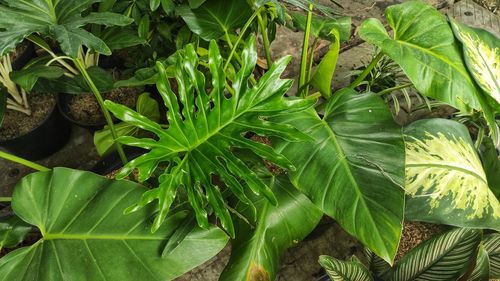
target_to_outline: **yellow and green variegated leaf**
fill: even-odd
[[[388,273],[383,279],[390,281],[421,281],[425,280],[442,281],[458,280],[468,269],[476,254],[481,238],[481,231],[470,229],[453,229],[428,240],[414,248],[403,257]]]
[[[500,233],[493,233],[485,236],[483,240],[484,248],[488,254],[489,262],[489,268],[490,278],[495,279],[500,278]]]
[[[475,28],[469,27],[450,18],[451,25],[455,35],[463,44],[464,55],[466,64],[470,72],[477,83],[486,93],[496,101],[495,108],[500,110],[500,40],[494,35],[484,30]]]
[[[408,219],[466,227],[500,230],[500,204],[488,185],[487,178],[466,127],[454,121],[443,119],[428,119],[415,122],[405,129],[406,163],[406,172],[405,189],[407,193],[406,215]]]
[[[332,281],[372,281],[373,278],[368,270],[358,259],[353,256],[352,261],[344,261],[333,258],[329,256],[323,255],[319,257],[319,262],[325,270]]]

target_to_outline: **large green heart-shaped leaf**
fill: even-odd
[[[193,9],[186,5],[181,6],[177,8],[177,12],[187,24],[191,31],[198,35],[203,39],[207,41],[218,39],[227,34],[228,35],[237,28],[242,26],[250,17],[252,12],[251,8],[245,0],[233,0],[229,1],[223,0],[212,0],[206,2],[196,9]]]
[[[39,228],[44,237],[32,246],[22,248],[10,253],[0,260],[0,280],[5,281],[29,280],[46,281],[89,280],[102,281],[170,280],[186,272],[217,254],[227,244],[227,236],[219,229],[195,230],[184,239],[174,252],[162,258],[161,251],[169,237],[185,216],[184,212],[180,211],[170,216],[162,228],[152,235],[150,231],[151,219],[154,214],[154,209],[144,209],[131,215],[124,215],[123,210],[138,199],[145,189],[134,182],[110,180],[91,173],[63,168],[56,168],[52,171],[35,173],[26,177],[17,185],[13,195],[12,207],[18,216]]]
[[[485,30],[469,27],[450,18],[451,25],[455,35],[462,43],[466,63],[469,70],[477,83],[484,91],[488,95],[496,102],[495,108],[500,112],[500,40],[492,34]]]
[[[236,238],[233,244],[231,258],[219,280],[233,281],[274,280],[279,266],[279,260],[286,249],[295,245],[309,234],[317,225],[323,214],[309,199],[294,187],[286,177],[280,176],[270,178],[270,184],[278,202],[274,207],[269,201],[262,197],[254,197],[253,201],[257,209],[257,220],[254,228],[245,221],[238,220],[235,226],[236,232]],[[235,207],[239,212],[247,217],[251,217],[253,212],[247,205],[240,203]]]
[[[321,265],[325,270],[330,278],[335,281],[372,281],[373,277],[365,266],[358,260],[354,256],[352,261],[343,261],[333,258],[329,256],[320,256],[319,261]]]
[[[360,37],[378,47],[400,65],[402,69],[420,93],[427,96],[447,103],[461,110],[477,109],[481,107],[477,97],[479,93],[462,60],[462,54],[451,29],[443,15],[430,5],[420,1],[409,1],[402,4],[391,6],[384,11],[386,18],[394,33],[394,37],[390,38],[382,23],[377,19],[369,19],[362,24],[359,30]]]
[[[100,24],[109,26],[113,25],[122,26],[130,24],[133,20],[125,16],[109,12],[95,13],[91,13],[83,17],[81,14],[95,3],[103,0],[47,0],[43,1],[23,0],[5,0],[0,2],[0,48],[0,56],[12,50],[25,38],[32,34],[37,33],[55,38],[61,45],[63,52],[72,57],[75,58],[80,47],[84,45],[102,54],[110,55],[111,51],[102,40],[81,27],[89,23]]]
[[[408,195],[406,206],[406,217],[410,219],[465,227],[486,228],[500,230],[500,203],[488,186],[488,182],[480,160],[465,126],[457,122],[445,119],[429,119],[417,121],[413,123],[405,129],[406,153],[406,179],[405,188]]]
[[[396,125],[388,108],[381,98],[371,94],[361,95],[350,89],[345,89],[336,93],[327,105],[325,116],[321,119],[314,110],[294,115],[286,115],[281,120],[296,127],[315,139],[314,143],[296,143],[282,142],[278,148],[297,168],[289,173],[293,183],[327,214],[339,222],[346,231],[353,235],[390,264],[395,256],[401,233],[404,205],[404,192],[402,186],[404,179],[404,145],[401,127]]]
[[[421,281],[425,280],[442,281],[458,280],[469,267],[472,261],[474,261],[481,238],[481,232],[477,230],[467,229],[455,229],[444,233],[424,242],[413,249],[409,252],[389,271],[383,280],[398,281]]]

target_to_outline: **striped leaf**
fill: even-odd
[[[332,281],[367,281],[374,280],[367,268],[362,264],[354,257],[353,257],[352,261],[343,261],[333,258],[329,256],[321,255],[318,261],[328,274]]]
[[[488,281],[489,279],[489,259],[488,254],[484,247],[484,245],[480,245],[479,247],[478,254],[476,259],[476,263],[475,267],[473,271],[467,280],[470,281]]]
[[[457,280],[468,269],[469,265],[474,259],[478,247],[481,240],[481,233],[479,230],[467,229],[453,229],[424,242],[413,249],[394,266],[386,276],[385,280],[402,281],[417,281],[421,280],[444,281]]]
[[[484,249],[488,252],[488,254],[490,265],[490,278],[500,278],[500,233],[493,233],[495,234],[486,235],[483,241],[484,245]]]
[[[429,119],[415,122],[405,129],[406,152],[406,179],[405,186],[408,196],[406,210],[406,218],[414,220],[453,225],[462,227],[485,228],[500,230],[500,204],[490,188],[480,160],[470,138],[469,133],[466,127],[454,121],[442,119]]]
[[[370,272],[371,272],[376,276],[383,276],[385,272],[386,272],[392,267],[388,263],[378,256],[372,251],[368,248],[364,248],[364,253],[367,259]]]

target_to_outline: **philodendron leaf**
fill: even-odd
[[[451,105],[461,110],[480,109],[480,104],[477,97],[479,93],[462,60],[462,54],[451,29],[443,15],[430,5],[420,1],[409,1],[402,4],[391,6],[385,10],[385,15],[389,24],[393,29],[394,37],[390,38],[383,25],[378,19],[368,19],[360,26],[359,33],[361,38],[379,47],[383,53],[390,57],[400,65],[402,69],[420,93]]]
[[[207,41],[219,39],[226,34],[230,34],[237,28],[243,26],[246,21],[250,18],[252,10],[245,0],[233,0],[229,1],[223,0],[212,0],[206,2],[194,10],[187,5],[179,6],[176,10],[177,12],[187,24],[191,31],[198,35],[203,39]]]
[[[23,221],[17,216],[13,216],[5,220],[0,219],[0,249],[5,248],[11,248],[16,246],[24,240],[25,236],[29,233],[32,228],[30,225]]]
[[[425,280],[442,281],[458,280],[466,271],[474,260],[477,253],[477,249],[481,240],[481,232],[477,230],[467,229],[453,229],[428,240],[419,245],[406,254],[388,273],[383,280],[396,281],[421,281]]]
[[[325,99],[329,99],[331,97],[332,87],[332,82],[334,73],[339,55],[340,47],[340,36],[338,30],[332,28],[331,32],[337,39],[331,43],[330,48],[326,55],[322,59],[320,63],[315,70],[314,74],[310,80],[311,85],[318,89],[322,95]]]
[[[118,174],[119,179],[125,177],[135,169],[139,171],[139,180],[143,181],[149,178],[161,162],[166,162],[170,164],[159,178],[159,187],[147,191],[136,205],[131,207],[129,211],[137,210],[156,200],[160,211],[155,220],[153,231],[160,227],[173,202],[179,188],[185,188],[190,204],[196,212],[197,220],[200,226],[208,227],[206,201],[220,220],[223,228],[234,237],[234,228],[219,185],[212,180],[214,174],[219,176],[226,186],[240,201],[252,205],[244,191],[247,187],[255,193],[264,196],[276,204],[276,199],[271,189],[244,163],[233,152],[233,148],[237,147],[251,150],[261,157],[287,169],[294,169],[290,161],[270,147],[244,137],[245,132],[253,132],[262,135],[277,136],[291,142],[309,138],[292,126],[273,123],[265,119],[280,114],[289,114],[309,108],[317,101],[310,99],[284,98],[293,81],[279,79],[290,58],[279,59],[255,85],[250,85],[249,80],[257,61],[257,54],[255,48],[255,37],[251,36],[242,53],[242,65],[231,85],[232,96],[228,97],[226,78],[220,53],[215,41],[211,41],[208,53],[208,66],[211,76],[211,90],[207,94],[205,76],[198,68],[200,60],[192,44],[187,45],[183,52],[178,52],[175,73],[178,93],[174,93],[167,76],[165,68],[161,63],[157,63],[158,75],[157,88],[167,108],[168,127],[163,126],[124,106],[109,101],[105,102],[106,107],[118,118],[127,123],[151,132],[157,135],[158,139],[126,137],[118,138],[121,143],[150,150],[149,152],[128,163]]]
[[[484,248],[488,254],[490,265],[490,279],[496,279],[500,278],[500,233],[493,233],[485,236],[483,240]]]
[[[484,245],[480,245],[479,247],[475,266],[472,272],[467,280],[470,281],[486,281],[490,280],[489,275],[489,259],[487,251],[485,249]]]
[[[154,214],[154,208],[146,208],[133,214],[124,215],[123,210],[135,201],[143,193],[144,188],[134,182],[110,180],[92,173],[64,168],[56,168],[50,171],[31,174],[21,180],[16,187],[13,196],[12,206],[16,214],[25,221],[37,226],[44,237],[33,245],[13,251],[0,260],[0,281],[17,281],[30,280],[45,281],[88,280],[103,281],[170,280],[186,272],[216,255],[227,244],[227,237],[220,229],[214,228],[207,230],[197,229],[190,233],[172,253],[162,258],[161,252],[169,236],[185,217],[185,213],[181,211],[169,216],[163,227],[153,234],[150,231],[151,218]]]
[[[60,77],[64,75],[64,71],[62,68],[54,66],[39,65],[35,65],[27,68],[23,68],[22,70],[16,71],[11,72],[10,76],[13,82],[17,84],[27,91],[31,91],[39,78],[51,79],[55,79]]]
[[[498,200],[489,188],[487,179],[480,160],[465,126],[457,122],[445,119],[427,119],[414,122],[405,129],[406,155],[406,178],[405,189],[408,195],[405,214],[408,219],[466,227],[485,228],[500,230],[500,204]]]
[[[314,110],[299,114],[282,116],[281,121],[293,125],[306,134],[314,138],[314,142],[305,144],[299,143],[281,142],[277,147],[297,168],[289,173],[294,185],[307,195],[313,202],[327,214],[339,222],[342,227],[385,260],[392,263],[396,253],[402,229],[404,205],[404,191],[402,187],[404,180],[404,144],[401,128],[395,123],[389,110],[381,98],[371,94],[361,95],[350,89],[344,89],[334,94],[327,105],[324,117],[320,118]]]
[[[270,184],[279,204],[273,206],[266,198],[254,196],[253,201],[257,209],[257,220],[254,227],[239,219],[235,225],[236,237],[232,249],[231,258],[219,280],[226,281],[275,280],[279,265],[279,261],[286,249],[297,244],[309,234],[317,225],[323,214],[308,198],[295,188],[286,176],[279,176],[270,178]],[[246,204],[240,203],[235,207],[241,214],[251,217],[253,211]]]
[[[481,87],[486,94],[493,98],[496,102],[495,108],[500,112],[500,40],[492,34],[485,30],[469,27],[451,18],[449,19],[455,35],[462,43],[465,57],[465,61],[470,72],[479,86]]]
[[[367,268],[360,262],[355,258],[351,261],[343,261],[324,255],[319,257],[319,262],[333,281],[372,281],[373,278]]]

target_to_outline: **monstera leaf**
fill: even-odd
[[[450,18],[450,21],[455,35],[462,43],[465,57],[465,61],[470,72],[479,86],[483,89],[484,92],[496,101],[495,107],[497,111],[500,111],[500,40],[487,31],[480,29],[469,27]]]
[[[337,281],[372,281],[373,278],[368,270],[357,258],[353,257],[352,261],[343,261],[327,256],[320,256],[319,262],[324,269],[332,280]]]
[[[17,185],[13,195],[12,207],[16,214],[25,221],[39,228],[44,237],[31,246],[18,249],[0,259],[0,281],[18,281],[29,280],[46,281],[83,280],[124,281],[147,280],[170,280],[186,272],[217,254],[227,244],[227,237],[218,227],[207,230],[194,229],[172,253],[162,258],[161,251],[168,238],[186,215],[185,211],[174,212],[166,219],[166,223],[153,235],[150,231],[150,219],[154,214],[154,208],[145,209],[129,215],[124,215],[123,210],[135,201],[145,189],[139,184],[127,181],[116,181],[107,179],[91,173],[63,168],[57,168],[51,171],[34,173],[26,177]]]
[[[456,280],[464,274],[474,260],[477,253],[477,249],[481,240],[481,232],[477,230],[467,229],[455,229],[439,235],[419,245],[406,254],[390,271],[383,279],[393,281],[413,281],[424,280],[443,281]]]
[[[430,5],[420,1],[409,1],[402,4],[391,6],[385,10],[385,15],[389,24],[393,29],[394,37],[390,38],[383,25],[378,19],[369,19],[360,26],[359,33],[361,38],[379,47],[383,53],[387,55],[397,62],[419,92],[424,95],[447,103],[461,110],[469,110],[469,108],[480,109],[479,94],[473,80],[469,75],[462,59],[462,54],[451,29],[444,16]]]
[[[83,12],[90,8],[93,3],[100,2],[103,0],[48,0],[44,1],[22,0],[5,0],[0,3],[0,31],[0,54],[1,56],[12,50],[25,38],[34,33],[39,33],[45,36],[49,36],[56,39],[60,44],[62,51],[73,58],[77,56],[78,49],[83,45],[97,52],[107,55],[111,54],[110,50],[103,41],[81,27],[89,23],[107,25],[125,26],[131,23],[132,19],[122,15],[108,12],[95,13],[91,13],[86,16],[82,16]]]
[[[486,228],[500,230],[500,204],[488,185],[488,181],[479,158],[466,127],[454,121],[443,119],[428,119],[415,122],[405,129],[406,151],[406,178],[405,189],[409,196],[406,202],[406,217],[410,219],[465,227]]]
[[[391,264],[396,253],[401,233],[404,207],[404,191],[402,187],[404,179],[404,144],[401,128],[396,125],[388,108],[381,98],[371,94],[360,95],[351,89],[344,89],[334,94],[327,106],[324,117],[320,118],[314,110],[299,114],[283,116],[280,120],[288,124],[292,124],[305,133],[314,138],[314,143],[299,143],[281,142],[277,147],[297,168],[289,173],[294,185],[307,195],[317,206],[334,219],[348,232],[357,238],[379,256]]]
[[[261,194],[276,204],[276,199],[271,190],[251,169],[235,156],[231,148],[236,147],[249,149],[261,157],[288,169],[293,169],[293,165],[284,157],[267,145],[253,141],[244,137],[244,132],[252,132],[262,135],[275,135],[290,141],[308,139],[305,135],[291,126],[270,123],[266,118],[279,114],[292,113],[311,107],[316,101],[283,97],[293,81],[281,80],[280,76],[290,59],[289,57],[278,60],[254,86],[249,86],[249,79],[256,64],[255,38],[252,36],[247,43],[242,55],[242,67],[232,82],[231,97],[226,96],[226,80],[222,64],[222,59],[215,41],[211,41],[208,53],[211,78],[211,89],[209,95],[205,89],[205,75],[198,69],[199,59],[192,44],[188,45],[183,52],[179,52],[175,71],[178,93],[174,93],[166,76],[165,69],[160,63],[157,64],[159,73],[157,87],[168,109],[167,114],[169,126],[166,128],[156,123],[124,106],[106,100],[106,107],[118,118],[125,122],[151,132],[158,136],[158,140],[145,138],[123,137],[118,140],[124,144],[149,149],[148,153],[128,163],[120,172],[118,177],[123,178],[137,168],[140,180],[147,180],[162,162],[169,162],[159,179],[159,187],[146,192],[138,204],[131,207],[129,211],[137,210],[155,200],[160,210],[154,222],[153,230],[159,229],[177,193],[178,188],[184,187],[190,203],[196,212],[198,223],[207,228],[208,222],[205,206],[207,201],[221,221],[222,226],[234,237],[234,230],[231,218],[222,196],[220,184],[212,182],[212,174],[218,175],[231,191],[241,202],[253,205],[244,192],[246,185],[256,194]]]
[[[281,256],[287,248],[293,246],[306,237],[317,225],[323,214],[310,200],[293,186],[286,176],[270,177],[270,183],[277,199],[278,203],[275,207],[267,200],[261,197],[256,197],[252,200],[257,209],[257,220],[254,228],[245,221],[239,220],[236,224],[236,239],[233,244],[231,258],[219,280],[235,281],[270,280],[275,280]],[[239,203],[236,208],[241,214],[251,217],[253,211],[245,204]]]
[[[243,26],[248,19],[250,18],[252,11],[250,7],[245,0],[234,0],[230,1],[222,0],[212,0],[206,2],[196,9],[193,9],[186,5],[181,6],[177,8],[177,12],[187,24],[191,31],[198,35],[203,39],[207,41],[218,39],[225,35],[228,35],[237,28]]]

